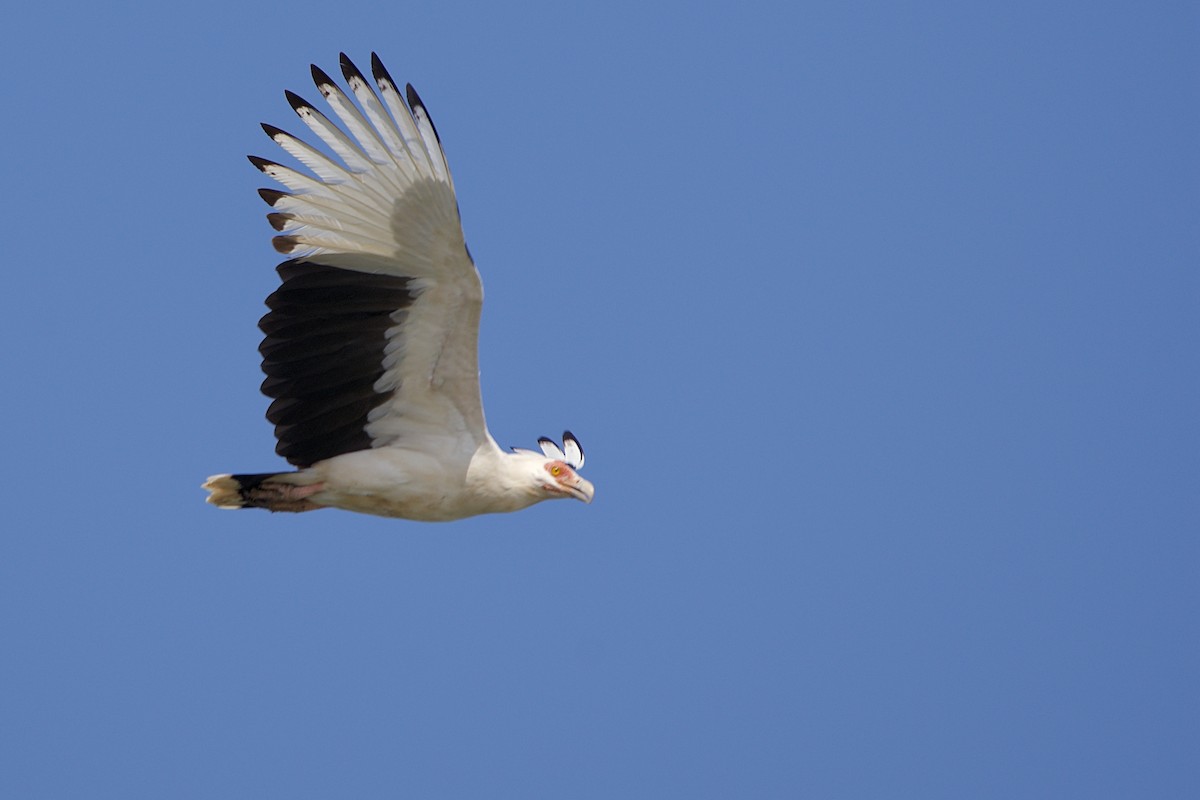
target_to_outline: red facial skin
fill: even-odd
[[[544,466],[547,472],[557,483],[564,483],[564,481],[568,481],[574,477],[574,472],[572,468],[562,461],[557,460],[548,463]],[[565,491],[551,484],[547,484],[544,488],[557,491]]]

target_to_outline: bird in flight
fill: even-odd
[[[261,320],[262,392],[273,399],[265,416],[275,426],[276,452],[298,469],[278,473],[216,475],[207,479],[208,502],[220,507],[299,512],[328,507],[413,520],[446,521],[487,513],[515,511],[547,499],[572,498],[591,503],[594,487],[578,474],[585,457],[577,438],[565,431],[561,444],[542,436],[539,450],[502,450],[487,429],[481,402],[477,345],[483,293],[480,278],[465,243],[453,182],[436,129],[411,84],[403,96],[375,53],[370,66],[378,93],[344,53],[340,57],[341,72],[357,104],[324,72],[313,65],[312,78],[342,127],[297,95],[286,92],[290,106],[336,158],[275,127],[263,124],[266,134],[309,173],[251,155],[251,163],[288,190],[262,189],[258,193],[273,208],[266,218],[278,232],[273,247],[290,258],[277,267],[282,285],[265,300],[269,311]]]

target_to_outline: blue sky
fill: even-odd
[[[6,209],[3,304],[6,514],[0,545],[0,796],[28,798],[1186,797],[1200,793],[1198,413],[1198,12],[1188,3],[607,3],[585,11],[558,4],[397,3],[344,7],[291,4],[27,5],[7,15],[2,44]],[[468,241],[485,280],[481,357],[488,425],[502,445],[526,446],[570,427],[585,445],[596,503],[549,503],[521,513],[436,526],[326,511],[292,517],[206,507],[198,484],[212,472],[280,469],[259,386],[257,322],[277,264],[248,153],[278,157],[259,121],[302,132],[281,93],[288,87],[313,100],[310,61],[335,74],[340,49],[364,66],[376,49],[397,79],[417,85],[440,131],[453,168]]]

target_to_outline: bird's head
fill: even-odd
[[[536,492],[541,495],[540,499],[574,498],[590,504],[594,495],[594,487],[590,482],[578,475],[578,471],[584,464],[584,455],[578,440],[567,430],[563,435],[563,443],[561,447],[551,439],[543,437],[538,440],[542,453],[513,447],[514,452],[523,458],[529,468],[529,473]]]

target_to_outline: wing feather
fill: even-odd
[[[288,189],[259,191],[272,210],[267,219],[279,232],[274,245],[294,257],[280,266],[281,287],[268,298],[269,313],[262,319],[263,392],[273,399],[267,418],[276,425],[277,452],[301,467],[352,451],[389,445],[422,451],[444,459],[468,458],[489,438],[484,421],[478,383],[477,336],[482,293],[478,274],[466,250],[451,177],[439,139],[423,103],[409,86],[406,103],[377,56],[371,55],[378,95],[344,53],[339,61],[349,94],[315,66],[313,79],[342,127],[294,93],[286,93],[291,106],[333,156],[271,125],[263,130],[308,173],[252,156],[254,165]]]
[[[406,84],[406,91],[407,99],[431,165],[439,179],[450,183],[450,175],[440,143],[440,139],[428,113],[414,88],[411,84]]]
[[[344,133],[316,108],[297,94],[287,91],[285,95],[293,109],[301,119],[352,171],[365,172],[370,169],[371,163],[358,143]]]
[[[341,68],[348,85],[358,101],[363,111],[371,123],[370,127],[380,136],[388,155],[401,173],[411,180],[417,176],[415,165],[396,125],[389,116],[387,111],[358,68],[342,53],[340,57]]]
[[[436,178],[438,174],[426,143],[426,138],[421,131],[413,109],[401,98],[394,81],[376,54],[372,53],[372,71],[381,95],[395,122],[407,155],[423,174]],[[437,149],[438,157],[442,161],[441,179],[453,189],[453,184],[439,144]]]
[[[315,64],[311,66],[314,82],[332,109],[352,136],[354,141],[369,160],[375,164],[386,164],[392,161],[379,134],[337,84]],[[388,172],[379,172],[380,177],[387,177]]]

